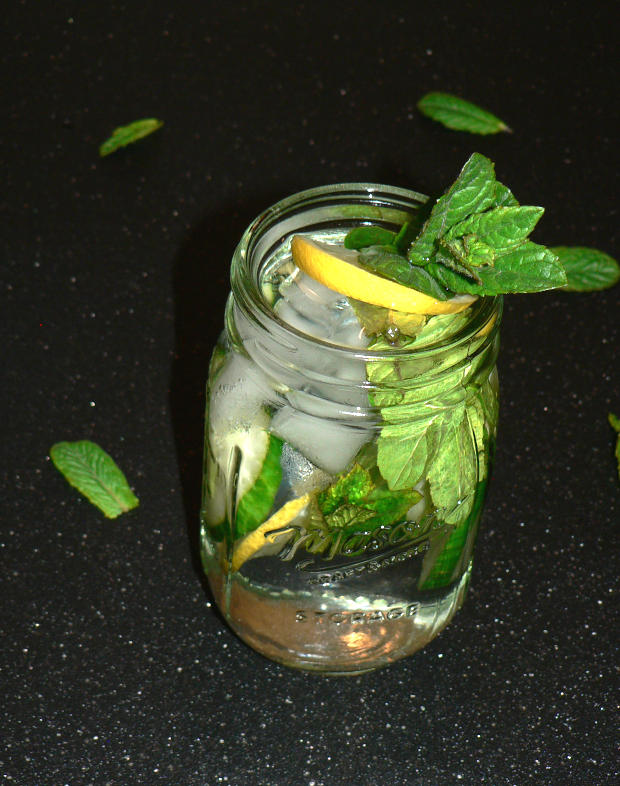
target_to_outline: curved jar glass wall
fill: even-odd
[[[258,217],[243,236],[233,258],[225,328],[213,353],[208,379],[201,537],[201,556],[215,600],[231,628],[254,649],[285,665],[334,674],[355,674],[389,664],[420,649],[443,629],[463,602],[469,580],[473,552],[493,454],[498,411],[497,358],[502,298],[481,298],[458,314],[424,317],[383,310],[380,338],[362,329],[347,299],[296,274],[290,258],[290,238],[300,233],[328,242],[341,241],[350,228],[371,223],[395,230],[424,203],[425,197],[410,191],[371,184],[344,184],[302,192],[279,203]]]

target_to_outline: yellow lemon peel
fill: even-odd
[[[441,301],[410,288],[384,278],[362,268],[357,262],[357,252],[316,241],[301,235],[296,235],[292,238],[291,247],[293,260],[299,269],[325,286],[346,296],[368,303],[390,309],[411,314],[425,314],[432,315],[457,313],[468,307],[476,298],[470,295],[458,295],[448,301]]]
[[[231,564],[232,572],[238,571],[242,565],[264,546],[273,544],[277,538],[292,532],[292,528],[282,529],[296,517],[310,501],[311,494],[307,493],[286,503],[274,514],[256,529],[246,535],[234,548]]]

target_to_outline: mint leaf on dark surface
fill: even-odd
[[[62,473],[66,480],[109,518],[115,518],[139,505],[139,501],[130,488],[124,475],[111,457],[97,444],[87,440],[73,442],[58,442],[50,450],[50,456],[57,469]]]
[[[153,118],[148,118],[135,121],[127,125],[116,128],[108,139],[99,146],[99,156],[104,157],[114,152],[119,149],[137,141],[151,134],[163,126],[163,121]]]
[[[585,292],[605,289],[614,286],[620,279],[620,266],[616,260],[604,252],[591,248],[558,246],[550,249],[558,258],[566,273],[568,283],[562,288],[567,291]]]
[[[620,478],[620,417],[612,413],[608,413],[608,420],[613,429],[615,430],[618,435],[616,442],[615,451],[615,456],[617,463],[619,480]]]
[[[426,116],[438,122],[450,129],[485,135],[501,132],[511,132],[510,128],[496,116],[472,103],[451,94],[440,92],[432,92],[425,95],[417,104],[419,111]]]

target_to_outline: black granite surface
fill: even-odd
[[[543,243],[593,245],[618,256],[618,102],[613,3],[505,3],[323,2],[11,2],[4,7],[2,164],[3,416],[0,659],[1,690],[0,769],[3,784],[145,784],[262,786],[616,784],[615,664],[617,660],[616,539],[620,494],[607,411],[620,412],[619,347],[620,289],[587,295],[555,293],[507,298],[500,365],[503,401],[496,463],[467,604],[449,628],[420,654],[371,675],[335,680],[297,673],[266,661],[235,638],[212,607],[197,567],[196,548],[204,378],[209,351],[221,326],[230,255],[244,226],[265,206],[301,188],[346,180],[379,181],[435,193],[449,184],[471,151],[486,153],[522,202],[548,208],[535,236]],[[139,509],[111,523],[68,487],[46,457],[55,440],[95,439],[119,461],[142,500]],[[452,91],[492,109],[512,127],[515,134],[486,138],[448,131],[417,114],[416,100],[431,88]],[[98,159],[97,146],[116,125],[153,114],[166,122],[158,134],[105,160]]]

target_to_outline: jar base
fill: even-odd
[[[422,593],[415,599],[395,603],[392,598],[383,603],[376,598],[366,606],[360,606],[360,598],[350,599],[345,604],[342,597],[316,599],[312,605],[308,597],[271,593],[230,575],[226,587],[222,574],[210,572],[209,582],[216,601],[233,631],[248,645],[266,657],[288,667],[320,673],[326,676],[357,676],[389,665],[420,650],[443,630],[463,603],[469,583],[471,564],[460,580],[441,591]]]

